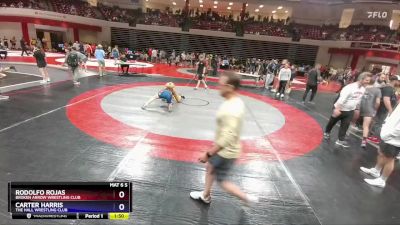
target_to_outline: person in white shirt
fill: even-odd
[[[374,177],[376,179],[364,179],[365,182],[373,186],[381,187],[385,187],[386,181],[393,171],[396,158],[400,152],[400,108],[398,105],[391,114],[386,119],[381,131],[381,139],[382,139],[378,153],[377,162],[374,168],[369,169],[364,167],[360,167],[360,170]]]
[[[156,63],[157,61],[157,56],[158,52],[155,48],[154,50],[153,48],[151,58],[152,63]]]
[[[340,96],[334,105],[334,109],[329,121],[325,128],[324,138],[329,140],[331,131],[338,121],[341,121],[338,139],[335,144],[346,148],[350,147],[345,140],[346,133],[353,118],[355,109],[359,106],[360,103],[365,91],[365,87],[369,84],[372,78],[372,74],[368,72],[364,72],[359,75],[358,81],[348,85],[344,87],[341,91],[339,95]]]
[[[225,99],[223,104],[220,107],[217,113],[217,124],[216,135],[214,145],[200,156],[199,161],[206,164],[205,186],[203,191],[193,191],[189,194],[192,199],[200,201],[207,204],[211,204],[211,191],[214,181],[217,181],[223,190],[247,203],[255,202],[259,201],[257,197],[246,194],[235,184],[228,180],[230,172],[232,171],[235,162],[241,153],[241,137],[242,125],[245,118],[245,105],[239,96],[238,90],[240,85],[240,77],[233,74],[221,74],[219,81],[219,88],[221,96]]]
[[[286,63],[283,68],[279,71],[278,78],[279,82],[279,86],[278,90],[276,94],[276,97],[281,97],[283,100],[284,96],[284,95],[287,84],[291,77],[292,71],[291,71],[289,63]]]

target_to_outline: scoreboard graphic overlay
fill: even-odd
[[[67,183],[55,182],[8,182],[8,210],[11,215],[12,219],[112,219],[120,220],[129,218],[129,213],[132,212],[132,186],[130,182],[71,182]]]

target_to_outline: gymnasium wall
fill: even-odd
[[[174,49],[179,51],[194,52],[203,52],[221,55],[233,56],[243,58],[250,58],[254,57],[262,59],[269,59],[276,58],[280,59],[287,58],[292,62],[301,63],[314,64],[318,50],[318,46],[290,43],[284,43],[256,40],[247,40],[249,39],[210,36],[186,33],[177,33],[152,30],[126,29],[121,28],[111,28],[111,37],[112,43],[121,46],[128,46],[135,49],[142,49],[150,47],[170,51]]]
[[[17,47],[19,47],[19,40],[21,39],[22,35],[21,25],[20,23],[6,22],[0,22],[0,38],[3,38],[4,36],[9,39],[11,39],[14,35],[17,40]]]
[[[79,30],[79,37],[81,42],[90,43],[97,43],[98,41],[98,37],[97,33],[90,31],[83,30]]]
[[[331,59],[329,64],[328,65],[333,67],[336,68],[347,68],[345,67],[350,66],[352,57],[351,55],[341,54],[331,54]]]

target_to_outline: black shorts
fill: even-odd
[[[232,159],[224,158],[220,156],[217,153],[210,158],[208,162],[214,167],[214,171],[216,175],[216,178],[218,182],[221,182],[225,180],[229,174],[229,172],[233,166],[236,159]]]
[[[380,146],[380,150],[384,156],[386,156],[388,158],[396,158],[400,151],[400,147],[398,147],[388,144],[383,141],[381,141]]]
[[[198,74],[197,76],[197,80],[203,80],[204,78],[203,74]]]

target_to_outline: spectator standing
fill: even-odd
[[[381,88],[381,94],[382,98],[378,109],[376,114],[374,128],[374,133],[375,135],[367,139],[374,143],[378,144],[380,141],[379,135],[381,132],[381,128],[387,116],[391,114],[393,111],[394,106],[397,104],[397,97],[395,91],[395,87],[396,89],[399,85],[399,81],[397,76],[391,76],[389,79],[389,83],[385,86]]]
[[[106,55],[103,49],[102,45],[99,44],[96,49],[94,54],[96,59],[98,63],[98,69],[100,78],[101,77],[104,75],[105,71],[105,57]]]
[[[5,48],[9,48],[9,47],[8,38],[7,40],[6,36],[4,36],[3,41]]]
[[[11,49],[14,50],[16,49],[16,39],[14,35],[13,37],[10,41],[11,45]]]
[[[120,56],[120,54],[117,44],[112,50],[112,56],[114,60],[114,65],[116,65],[118,60]]]
[[[21,55],[22,57],[25,52],[28,57],[29,55],[30,54],[26,51],[28,50],[26,41],[22,38],[21,37],[20,43],[22,52]]]
[[[322,79],[320,69],[320,65],[318,65],[313,69],[312,69],[308,72],[307,79],[306,89],[304,93],[302,103],[304,104],[306,100],[308,94],[311,89],[312,92],[309,101],[309,103],[313,103],[314,98],[317,92],[318,86],[318,81],[321,81]]]
[[[375,81],[372,78],[370,83],[366,88],[366,90],[362,98],[360,106],[360,115],[363,119],[363,136],[361,144],[361,147],[365,148],[366,146],[370,128],[372,121],[376,114],[376,112],[380,105],[381,97],[382,94],[380,89],[379,88],[374,86]]]
[[[156,49],[152,49],[151,54],[151,61],[152,63],[156,63],[157,61],[157,50]]]
[[[330,139],[330,133],[333,128],[338,121],[341,121],[338,137],[338,139],[335,144],[346,148],[350,147],[345,139],[346,133],[348,129],[353,118],[355,109],[357,108],[365,91],[365,86],[367,86],[372,78],[372,74],[368,72],[365,72],[359,75],[359,81],[355,82],[344,87],[341,91],[338,99],[335,103],[333,112],[330,118],[328,123],[325,128],[324,139]]]
[[[291,71],[290,66],[287,62],[279,72],[278,77],[279,82],[279,86],[278,90],[276,94],[276,97],[280,97],[282,100],[284,97],[284,95],[287,84],[291,77]]]
[[[394,169],[394,165],[396,156],[400,153],[400,107],[397,106],[391,114],[387,117],[383,126],[380,134],[382,141],[380,144],[377,158],[377,162],[374,168],[370,168],[360,167],[360,170],[367,174],[369,174],[376,179],[364,179],[365,182],[373,186],[384,188],[388,179],[392,173]]]
[[[41,83],[44,84],[50,82],[50,78],[47,69],[47,65],[45,53],[43,49],[39,47],[37,47],[34,52],[33,55],[33,56],[36,60],[37,66],[38,67],[43,79]]]
[[[80,82],[78,81],[80,77],[79,71],[79,67],[80,63],[78,53],[76,48],[74,47],[72,47],[70,52],[68,54],[67,60],[67,64],[69,68],[70,74],[72,78],[73,82],[75,86],[79,86],[80,84]]]

